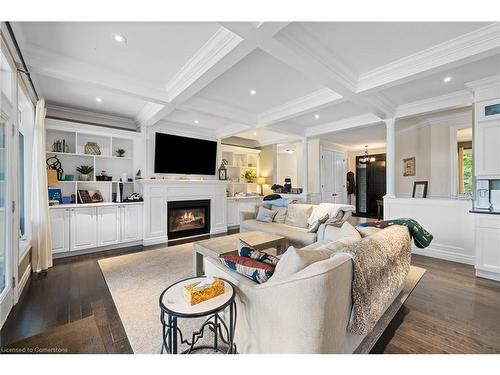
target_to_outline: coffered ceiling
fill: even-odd
[[[51,107],[66,107],[124,118],[137,127],[154,126],[163,122],[187,126],[216,138],[236,136],[254,140],[256,144],[283,143],[306,137],[321,137],[337,143],[354,141],[346,136],[349,129],[358,128],[357,134],[367,134],[367,126],[375,125],[372,139],[379,137],[381,121],[386,118],[406,118],[436,111],[471,106],[472,96],[464,83],[492,76],[500,76],[500,23],[461,22],[392,22],[310,22],[304,23],[258,22],[208,23],[201,22],[121,23],[55,23],[18,23],[12,25],[39,92]]]

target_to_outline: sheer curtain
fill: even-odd
[[[33,149],[32,174],[32,267],[34,272],[39,272],[52,267],[52,244],[50,228],[50,223],[48,203],[46,162],[45,157],[45,118],[46,112],[44,99],[41,99],[37,102],[35,115],[34,138]]]

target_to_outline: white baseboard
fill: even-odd
[[[470,255],[466,255],[462,253],[463,249],[447,245],[437,244],[432,244],[432,245],[424,249],[417,248],[415,245],[412,245],[412,253],[425,256],[456,262],[465,264],[474,265],[475,261],[474,256]]]
[[[167,236],[160,236],[162,237],[157,237],[146,239],[143,240],[143,246],[148,246],[166,243],[168,242],[168,240]]]
[[[138,240],[140,241],[136,241],[121,243],[99,247],[92,248],[75,251],[68,252],[54,253],[53,255],[53,259],[64,258],[64,257],[80,255],[98,252],[116,249],[142,245],[144,241]]]
[[[30,277],[31,273],[31,264],[28,264],[28,265],[23,273],[23,274],[19,280],[18,285],[18,294],[16,294],[20,297]]]
[[[498,273],[476,269],[476,276],[478,277],[490,279],[498,281],[500,281],[500,274]]]

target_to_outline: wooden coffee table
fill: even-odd
[[[253,247],[259,250],[264,250],[273,247],[277,248],[277,254],[280,254],[285,251],[285,237],[269,233],[258,231],[250,231],[200,241],[193,243],[193,272],[194,276],[200,276],[204,274],[203,265],[203,257],[206,256],[217,258],[221,255],[237,251],[239,238],[241,239]]]

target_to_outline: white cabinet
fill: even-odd
[[[128,242],[142,240],[143,236],[143,224],[142,205],[136,204],[128,204],[120,206],[121,227],[120,230],[121,233],[120,237],[122,242]]]
[[[143,239],[143,209],[142,204],[118,204],[97,206],[66,208],[50,208],[51,229],[53,253],[64,253],[81,250],[116,245],[129,242],[139,241]]]
[[[97,234],[98,246],[103,246],[115,244],[120,243],[120,206],[107,206],[103,207],[97,207]]]
[[[476,252],[476,275],[482,277],[488,278],[500,281],[500,215],[486,214],[476,214],[475,250]]]
[[[262,197],[257,197],[255,198],[228,199],[227,200],[227,226],[236,226],[240,225],[240,212],[255,212],[255,206],[262,204]]]
[[[70,225],[70,251],[73,251],[97,247],[97,220],[96,207],[85,207],[83,208],[71,208]]]
[[[477,178],[488,179],[500,179],[500,114],[488,114],[488,108],[500,104],[500,99],[495,99],[474,104],[475,106],[474,146],[475,174]]]
[[[50,212],[51,234],[52,240],[52,253],[68,252],[70,244],[69,245],[70,219],[70,213],[68,208],[64,208],[62,209],[51,209]]]

